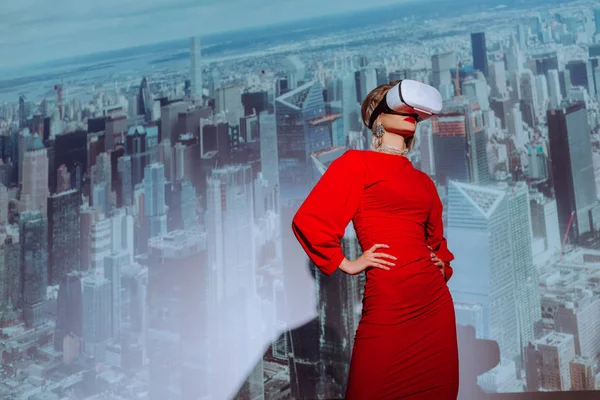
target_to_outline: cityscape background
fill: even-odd
[[[333,3],[328,1],[258,2],[135,1],[126,3],[69,1],[51,5],[33,0],[0,5],[0,328],[0,398],[25,400],[126,399],[288,399],[343,398],[354,334],[360,317],[364,274],[323,276],[310,262],[291,232],[291,217],[330,163],[348,149],[369,149],[371,133],[360,122],[360,101],[377,85],[400,79],[414,79],[436,86],[444,99],[443,113],[419,124],[411,162],[434,179],[444,204],[446,236],[456,258],[450,287],[459,324],[474,326],[477,337],[498,342],[501,363],[478,378],[479,385],[489,393],[588,390],[600,389],[600,8],[594,1],[435,1],[427,4],[394,1]],[[341,244],[348,259],[357,259],[361,251],[351,223]]]

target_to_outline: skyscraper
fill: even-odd
[[[524,348],[536,339],[536,329],[540,328],[542,317],[541,312],[540,295],[537,272],[534,265],[532,249],[533,232],[529,200],[528,186],[524,182],[520,182],[507,188],[507,196],[508,218],[510,234],[510,251],[515,277],[515,294],[517,298],[517,318],[519,325],[519,334],[520,344],[519,350],[524,357]]]
[[[48,234],[49,260],[49,281],[51,285],[55,285],[61,282],[63,276],[73,271],[80,270],[80,245],[79,241],[80,229],[80,205],[81,201],[79,191],[75,190],[68,190],[52,196],[48,198],[48,218],[49,230]]]
[[[454,300],[459,303],[481,307],[483,312],[483,337],[498,341],[502,358],[518,360],[520,355],[517,310],[515,294],[515,274],[512,258],[509,201],[507,197],[507,191],[495,188],[485,188],[480,186],[450,181],[448,193],[448,221],[447,238],[455,257],[454,265],[456,271],[449,284]],[[469,323],[469,321],[458,321],[458,323]]]
[[[203,83],[202,78],[201,50],[200,37],[190,37],[190,76],[191,84],[190,89],[191,95],[202,98]]]
[[[150,383],[149,388],[149,398],[153,400],[174,399],[220,398],[211,394],[210,371],[213,365],[210,360],[215,360],[221,355],[212,353],[216,338],[209,336],[219,319],[209,319],[209,301],[213,283],[211,279],[207,254],[206,235],[195,231],[183,231],[179,230],[149,240],[148,290],[148,347]],[[229,354],[235,356],[234,351]]]
[[[445,111],[432,121],[433,139],[433,149],[435,164],[435,173],[436,181],[445,186],[448,180],[481,184],[486,184],[490,182],[490,178],[486,147],[487,141],[487,136],[483,122],[483,116],[478,104],[456,98],[455,102],[449,103],[445,106]]]
[[[165,181],[164,168],[163,164],[155,163],[146,167],[144,171],[144,214],[150,223],[150,237],[159,236],[167,232],[167,224],[165,196]]]
[[[576,102],[559,109],[548,110],[547,116],[549,135],[550,154],[552,169],[552,179],[556,195],[560,230],[563,236],[566,232],[573,212],[573,223],[569,231],[570,238],[577,241],[582,234],[592,232],[600,222],[600,212],[597,197],[592,156],[590,132],[585,104],[581,102]]]
[[[485,32],[478,32],[476,33],[471,33],[471,43],[473,63],[473,68],[480,71],[487,77],[488,75],[488,65],[487,50]]]
[[[44,322],[46,314],[46,304],[48,280],[48,259],[47,238],[48,234],[47,219],[43,216],[41,209],[37,211],[27,211],[20,214],[20,237],[19,241],[21,246],[21,263],[23,270],[23,285],[24,317],[26,325],[31,328],[40,325]]]
[[[41,211],[43,216],[47,216],[47,199],[49,195],[48,184],[48,158],[46,150],[39,135],[34,135],[31,139],[25,141],[27,147],[24,155],[22,167],[23,169],[21,195],[21,210],[26,211]]]
[[[277,128],[277,132],[280,179],[282,198],[290,197],[297,199],[304,198],[313,182],[313,178],[310,157],[313,152],[329,149],[331,145],[328,126],[321,124],[314,125],[309,122],[325,115],[325,106],[323,98],[323,89],[317,81],[311,81],[275,99],[275,113]],[[349,101],[356,103],[355,91],[350,91],[348,97]],[[351,80],[353,88],[354,82],[354,75]]]
[[[100,361],[104,360],[106,345],[112,335],[111,328],[111,290],[110,281],[100,276],[91,275],[82,279],[83,293],[83,324],[83,333],[84,349],[85,353],[96,358]]]

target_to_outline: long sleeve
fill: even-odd
[[[453,270],[449,263],[454,259],[454,255],[448,250],[447,241],[444,235],[443,218],[442,219],[443,206],[435,185],[431,182],[433,201],[432,208],[426,224],[426,230],[428,242],[429,245],[440,260],[444,262],[445,266],[446,281],[448,281],[453,274]]]
[[[366,169],[359,150],[348,150],[337,159],[332,162],[300,207],[294,217],[292,223],[292,229],[295,236],[310,259],[324,274],[331,275],[339,266],[344,258],[341,242],[347,226],[357,211],[359,207],[366,180]]]

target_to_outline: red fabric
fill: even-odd
[[[443,400],[456,399],[458,391],[458,357],[455,316],[451,295],[439,269],[431,260],[429,245],[446,265],[447,280],[453,275],[449,263],[455,258],[448,249],[443,232],[442,205],[434,184],[427,175],[414,168],[407,158],[396,155],[371,151],[349,150],[332,163],[298,210],[292,222],[293,232],[308,256],[323,273],[330,275],[336,271],[344,257],[340,242],[347,226],[352,220],[363,251],[378,243],[391,246],[377,250],[397,257],[396,265],[388,271],[377,268],[367,268],[362,316],[355,336],[346,399],[432,399]]]

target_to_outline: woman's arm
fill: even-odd
[[[293,218],[292,227],[295,236],[313,263],[326,275],[331,275],[346,260],[342,251],[341,240],[349,223],[359,207],[362,193],[365,185],[366,172],[360,151],[356,150],[348,150],[337,159],[333,161],[302,204]]]
[[[426,224],[426,231],[428,242],[428,244],[437,257],[445,264],[445,277],[446,283],[453,274],[453,270],[449,263],[454,259],[454,255],[448,250],[447,241],[444,235],[443,218],[442,219],[443,206],[436,187],[430,179],[433,199],[433,205]]]

